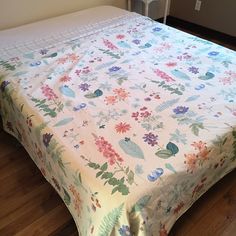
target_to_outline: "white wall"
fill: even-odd
[[[111,5],[126,9],[126,0],[0,0],[0,30],[18,26],[24,24],[51,17],[60,15],[95,6],[102,5]]]

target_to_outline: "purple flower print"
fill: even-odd
[[[6,87],[7,87],[8,84],[9,86],[10,82],[8,81],[3,81],[0,86],[1,91],[4,92]]]
[[[9,130],[12,132],[14,132],[13,126],[11,122],[7,121],[6,126],[8,129]]]
[[[144,135],[143,140],[144,138],[144,142],[146,142],[150,145],[153,146],[158,144],[157,139],[158,141],[158,135],[154,135],[154,134],[150,132],[150,133]]]
[[[179,106],[174,109],[173,110],[174,113],[177,114],[184,114],[190,109],[187,107],[183,106]]]
[[[110,68],[109,67],[109,72],[115,72],[121,69],[120,67],[114,66]]]
[[[192,66],[193,67],[189,67],[188,70],[194,74],[195,74],[199,73],[198,69],[199,71],[199,68]]]
[[[43,134],[43,142],[46,147],[48,147],[52,137],[53,137],[53,134],[47,133],[45,134]]]
[[[83,83],[79,85],[79,88],[83,91],[88,91],[90,86],[90,85],[86,83]]]
[[[134,44],[139,45],[141,41],[137,39],[136,39],[132,41]]]
[[[42,49],[38,52],[42,55],[43,55],[47,54],[48,50],[49,49]]]

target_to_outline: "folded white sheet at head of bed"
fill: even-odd
[[[62,41],[73,38],[74,36],[78,34],[78,31],[94,26],[98,23],[106,25],[111,24],[111,21],[115,19],[131,13],[128,12],[122,9],[110,6],[101,6],[76,12],[48,19],[33,23],[10,29],[0,31],[0,52],[1,58],[15,56],[17,53],[36,49],[45,47],[60,41]]]

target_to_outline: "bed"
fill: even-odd
[[[236,167],[236,53],[231,50],[156,22],[147,17],[109,6],[102,6],[0,32],[0,109],[4,130],[17,138],[27,151],[42,173],[62,198],[74,219],[80,236],[95,235],[128,235],[147,236],[167,235],[176,220],[204,193],[214,184]]]

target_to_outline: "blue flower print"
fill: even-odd
[[[216,51],[212,51],[207,54],[210,56],[216,56],[220,53]]]
[[[190,109],[187,107],[183,106],[179,106],[174,109],[173,110],[174,113],[178,115],[179,114],[184,114]]]
[[[123,236],[131,236],[131,234],[129,226],[125,225],[122,225],[122,226],[119,230],[120,235]]]
[[[152,32],[157,32],[161,30],[161,28],[157,27],[156,27],[152,29],[154,31]]]
[[[143,174],[144,170],[143,172],[143,166],[138,164],[135,166],[135,173],[138,174]]]
[[[151,172],[152,173],[147,176],[147,177],[149,181],[153,182],[157,180],[164,172],[165,171],[161,168],[156,168],[155,170]]]

